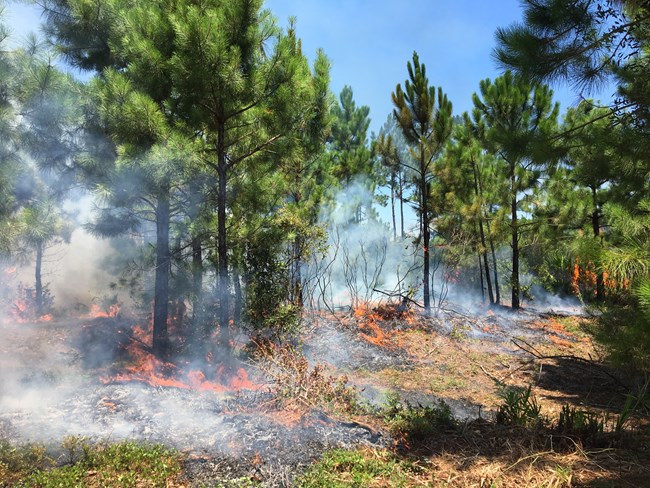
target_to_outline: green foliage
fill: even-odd
[[[644,199],[633,210],[620,205],[611,204],[607,206],[612,226],[610,237],[612,243],[603,253],[601,262],[603,270],[611,276],[618,288],[618,294],[615,301],[599,316],[596,337],[608,347],[612,360],[618,365],[641,372],[650,372],[650,284],[650,254],[648,250],[650,241],[650,219],[648,211],[648,200]]]
[[[266,232],[256,232],[248,241],[245,252],[245,269],[248,270],[245,275],[246,289],[246,316],[250,326],[256,334],[271,337],[276,341],[281,342],[294,336],[299,332],[301,313],[300,307],[287,301],[287,291],[289,287],[289,278],[287,261],[279,249],[283,243],[282,237],[271,230]]]
[[[456,426],[456,421],[448,404],[441,399],[431,406],[414,406],[407,402],[402,402],[397,392],[387,395],[386,405],[383,411],[384,419],[393,434],[406,440],[410,443],[424,443],[442,431],[450,429]]]
[[[329,155],[331,159],[333,175],[344,184],[350,184],[356,176],[367,177],[371,176],[372,163],[371,154],[368,144],[367,131],[370,123],[369,112],[369,107],[365,106],[357,107],[354,101],[352,87],[344,86],[339,96],[339,103],[334,105],[332,109],[332,120],[331,133],[328,141]]]
[[[318,462],[310,466],[306,473],[298,480],[297,486],[304,488],[330,488],[380,486],[389,486],[394,487],[409,486],[410,475],[422,472],[421,468],[407,461],[398,460],[392,455],[385,452],[367,453],[358,450],[354,451],[337,449],[326,452]]]
[[[497,158],[500,179],[507,182],[507,190],[502,192],[500,201],[493,204],[501,208],[502,225],[508,225],[511,237],[512,259],[511,288],[512,308],[519,308],[522,291],[519,278],[520,244],[524,229],[530,229],[535,222],[525,216],[533,212],[538,205],[538,191],[540,179],[551,170],[558,155],[551,141],[556,128],[559,105],[552,101],[553,92],[548,86],[535,84],[521,76],[508,71],[493,81],[486,79],[480,82],[480,94],[473,94],[472,131],[484,149]]]
[[[568,405],[564,405],[559,415],[555,429],[561,434],[577,439],[586,444],[595,442],[597,436],[603,433],[606,419],[602,414]]]
[[[63,441],[62,448],[68,453],[67,465],[56,467],[50,467],[53,461],[44,455],[44,448],[29,445],[21,448],[10,448],[6,442],[0,447],[0,470],[5,467],[8,477],[1,478],[19,483],[26,487],[73,487],[93,485],[112,487],[163,486],[180,471],[179,457],[176,453],[158,445],[126,441],[110,444],[91,445],[82,437],[70,436]]]
[[[646,315],[641,313],[632,296],[623,298],[603,309],[598,318],[594,333],[597,340],[606,347],[609,354],[609,359],[614,365],[631,373],[644,373],[650,372],[650,321]]]
[[[418,240],[423,249],[423,296],[425,311],[430,312],[430,267],[431,223],[434,217],[431,202],[431,182],[433,178],[434,163],[441,155],[443,148],[451,134],[453,122],[452,115],[452,103],[440,87],[429,86],[425,65],[420,63],[418,54],[414,51],[412,60],[407,63],[408,78],[404,83],[404,89],[399,83],[391,95],[394,107],[393,114],[409,146],[409,151],[414,161],[413,166],[409,166],[417,194],[416,212],[419,216],[421,233]]]
[[[498,408],[496,419],[498,424],[519,426],[530,428],[535,428],[544,426],[547,422],[546,418],[541,414],[541,406],[533,395],[531,385],[528,388],[504,387],[499,391],[499,396],[502,401]]]
[[[53,461],[46,453],[45,449],[42,445],[32,444],[23,445],[16,447],[11,444],[5,439],[0,439],[0,487],[11,486],[17,483],[36,470],[43,470],[53,465]]]

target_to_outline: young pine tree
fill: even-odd
[[[404,89],[400,83],[392,94],[392,100],[395,107],[393,113],[411,149],[411,153],[416,163],[413,174],[418,194],[418,202],[417,211],[420,218],[421,240],[423,251],[423,297],[425,310],[429,312],[431,308],[430,279],[430,254],[432,213],[431,213],[430,190],[434,162],[440,155],[444,145],[451,135],[452,125],[452,105],[441,89],[429,85],[425,65],[420,63],[418,54],[414,52],[412,61],[407,62],[408,78],[404,83]]]

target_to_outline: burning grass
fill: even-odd
[[[18,370],[15,381],[21,385],[33,362],[49,355],[66,364],[49,384],[53,392],[70,370],[85,373],[73,395],[50,401],[47,407],[27,414],[14,402],[7,401],[10,411],[0,412],[0,419],[16,431],[32,426],[27,432],[50,431],[51,419],[64,419],[82,427],[93,423],[95,436],[114,435],[114,439],[150,439],[188,452],[186,457],[173,454],[185,472],[184,479],[175,471],[158,485],[138,479],[133,486],[267,486],[584,486],[642,486],[647,475],[649,441],[644,422],[632,413],[616,433],[616,416],[626,399],[603,365],[594,366],[597,351],[587,337],[582,319],[529,313],[480,315],[447,314],[426,317],[396,304],[365,306],[353,313],[323,318],[301,337],[304,348],[260,342],[239,350],[229,369],[216,360],[191,363],[180,355],[173,361],[159,361],[151,355],[150,332],[125,314],[109,310],[93,310],[94,318],[5,326],[10,345],[1,365]],[[39,473],[51,472],[77,486],[110,486],[116,470],[99,482],[99,468],[82,463],[83,449],[67,457],[50,457],[30,447],[11,447],[19,458],[30,460],[22,468],[12,460],[12,479],[24,482]],[[556,419],[551,423],[518,422],[513,410],[501,410],[497,384],[529,388],[530,397],[538,398],[539,413],[533,404],[530,410],[541,419]],[[78,350],[93,358],[114,347],[106,360],[74,362]],[[60,426],[50,432],[56,438],[87,431]],[[391,404],[385,395],[393,390],[402,396]],[[301,473],[314,458],[322,459],[309,467],[301,479]],[[455,403],[469,406],[460,415]],[[71,345],[52,345],[60,337]],[[105,442],[90,446],[108,448]],[[14,435],[13,441],[30,439]]]
[[[359,336],[369,343],[379,347],[390,349],[396,349],[400,347],[400,339],[401,333],[398,327],[411,326],[417,324],[417,317],[415,313],[404,304],[387,302],[374,305],[370,303],[363,303],[357,306],[353,312],[354,321],[358,330]]]
[[[132,333],[128,342],[122,345],[126,350],[127,359],[119,372],[100,377],[101,381],[106,384],[136,381],[155,387],[175,388],[220,393],[244,390],[258,390],[263,386],[256,384],[249,379],[247,371],[242,367],[236,367],[232,364],[214,364],[205,360],[201,370],[191,366],[185,368],[173,362],[161,360],[153,355],[151,347],[151,331],[137,325],[132,328]]]

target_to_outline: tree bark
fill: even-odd
[[[302,240],[301,236],[296,236],[291,244],[290,283],[289,297],[291,302],[298,307],[302,307],[304,303],[303,291],[302,288],[302,277],[301,273],[302,269]]]
[[[41,317],[44,313],[44,305],[42,279],[42,262],[44,247],[42,242],[38,242],[36,245],[35,279],[35,312],[36,318]]]
[[[203,309],[203,266],[202,247],[201,240],[198,236],[194,236],[191,243],[192,247],[192,319],[190,338],[190,347],[195,350],[200,350],[203,354],[202,345],[208,337],[208,331],[204,322]]]
[[[402,239],[405,239],[404,221],[403,198],[403,178],[400,170],[399,177],[399,194],[400,214],[401,236]]]
[[[597,196],[597,189],[592,186],[593,207],[592,220],[592,226],[594,238],[599,239],[600,237],[600,213]],[[598,269],[596,273],[596,300],[600,302],[604,301],[605,297],[604,275],[601,269]]]
[[[423,274],[423,293],[424,307],[426,314],[430,313],[431,306],[430,301],[430,285],[429,281],[430,273],[430,253],[429,249],[430,237],[429,221],[428,202],[428,188],[426,180],[426,173],[424,147],[420,147],[420,185],[422,224],[423,248],[424,269]]]
[[[485,299],[485,291],[484,280],[483,265],[481,259],[481,254],[479,251],[478,256],[478,260],[480,279],[480,285],[482,300],[483,302]]]
[[[156,257],[153,326],[153,335],[152,348],[155,356],[164,359],[168,354],[169,342],[167,326],[169,294],[170,255],[169,240],[170,214],[170,207],[169,194],[164,195],[158,198],[155,211],[156,217]]]
[[[486,282],[490,304],[494,304],[495,300],[492,285],[489,269],[489,264],[488,260],[486,242],[483,223],[483,206],[482,202],[480,206],[479,225],[479,230],[482,248],[483,266],[484,266]],[[480,179],[478,174],[478,170],[475,163],[472,161],[472,165],[474,177],[474,188],[476,197],[482,200],[482,193],[480,183]]]
[[[236,268],[233,271],[233,285],[235,297],[233,322],[236,325],[240,324],[243,308],[244,307],[243,300],[243,296],[241,284],[241,278],[239,273]]]
[[[396,219],[395,210],[395,190],[396,180],[394,172],[391,172],[391,180],[390,184],[391,196],[390,195],[391,203],[392,222],[393,230],[393,240],[396,241],[397,239]]]
[[[494,277],[495,305],[500,305],[501,301],[500,298],[500,290],[498,276],[497,261],[495,248],[493,239],[491,235],[491,232],[489,220],[487,220],[486,224],[488,232],[488,239],[490,246],[491,254],[493,263]]]
[[[217,272],[218,276],[219,310],[219,344],[225,351],[230,351],[230,332],[229,328],[230,308],[230,298],[226,227],[227,185],[228,168],[227,165],[225,139],[225,123],[218,123],[217,138],[217,164],[218,182],[217,205],[217,243],[218,265]]]
[[[511,290],[512,294],[511,303],[512,309],[516,310],[520,308],[520,293],[519,270],[519,251],[518,232],[517,209],[516,182],[515,168],[511,167],[511,209],[512,257],[512,269]]]

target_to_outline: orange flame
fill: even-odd
[[[217,370],[215,376],[218,381],[209,381],[204,372],[199,370],[184,371],[174,363],[164,361],[157,358],[141,345],[150,343],[151,332],[136,325],[133,329],[134,341],[127,347],[133,363],[125,367],[125,372],[112,376],[99,378],[103,383],[126,382],[137,381],[153,386],[208,391],[219,393],[242,390],[259,390],[263,385],[257,385],[250,380],[247,373],[242,367],[231,373],[225,366],[220,366]]]
[[[387,348],[392,348],[397,347],[399,340],[397,332],[393,332],[389,333],[382,328],[380,324],[384,319],[378,311],[377,307],[373,308],[367,303],[363,303],[354,309],[354,313],[360,333],[361,337],[368,342],[377,346]]]
[[[117,316],[120,311],[120,305],[116,304],[110,305],[107,310],[102,309],[102,308],[95,304],[91,304],[89,312],[80,318],[113,318]]]

